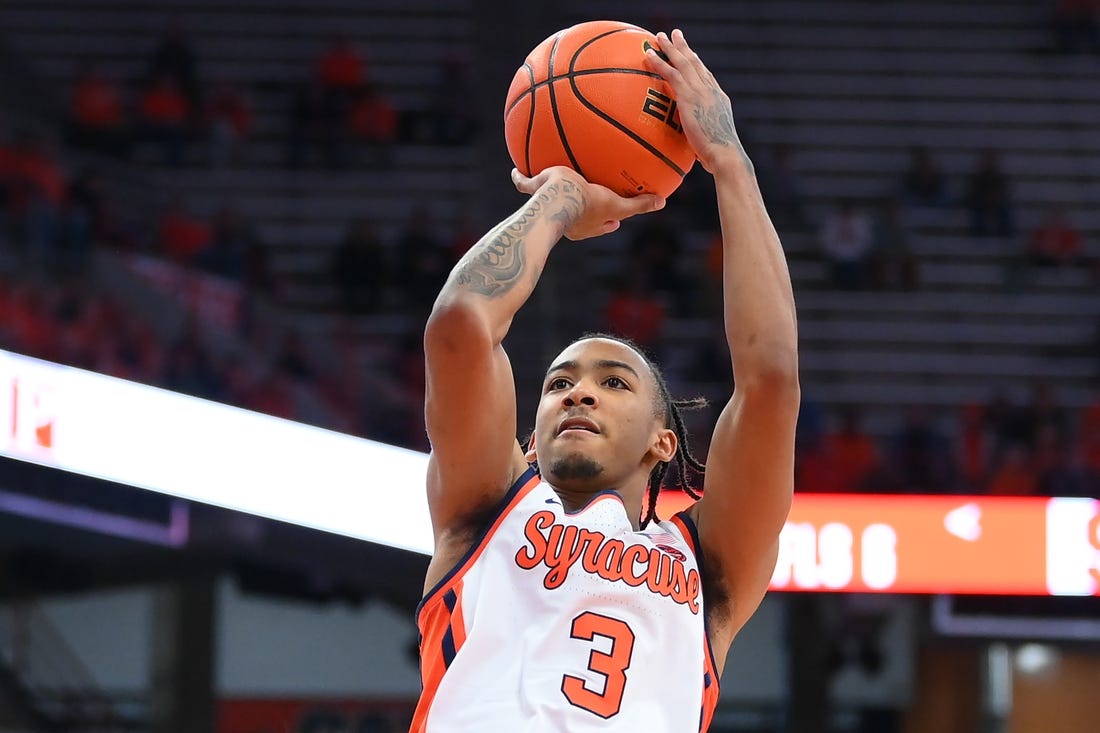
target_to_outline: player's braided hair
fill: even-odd
[[[664,419],[665,427],[673,429],[677,438],[677,448],[674,460],[677,465],[675,480],[671,487],[680,489],[696,500],[702,496],[692,487],[688,477],[688,469],[698,474],[704,474],[706,466],[691,451],[682,414],[685,410],[701,409],[707,405],[706,399],[702,397],[681,400],[672,398],[662,372],[641,347],[627,338],[601,332],[588,332],[572,343],[595,338],[611,340],[631,348],[641,356],[653,375],[657,390],[655,409]],[[670,462],[660,461],[654,468],[649,479],[646,509],[640,525],[643,529],[652,521],[660,521],[656,511],[658,498],[666,477]]]

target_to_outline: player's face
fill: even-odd
[[[554,360],[544,379],[535,428],[535,453],[541,472],[549,482],[559,488],[599,490],[621,486],[635,472],[654,462],[650,459],[651,447],[665,426],[655,407],[656,385],[654,377],[644,359],[632,349],[616,341],[596,338],[584,340],[571,345]]]

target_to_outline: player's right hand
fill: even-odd
[[[553,196],[550,200],[551,216],[562,218],[566,223],[564,234],[566,238],[575,241],[591,238],[612,232],[618,229],[622,221],[631,217],[661,209],[665,204],[664,199],[652,194],[642,194],[631,197],[624,197],[601,185],[590,183],[574,170],[563,166],[554,166],[544,170],[533,177],[525,176],[513,167],[511,176],[514,184],[520,192],[531,195],[549,183],[553,188]]]

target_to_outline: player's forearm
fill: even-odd
[[[504,339],[513,318],[532,293],[551,250],[562,237],[566,228],[580,214],[581,200],[575,183],[562,179],[551,179],[536,191],[524,206],[481,238],[455,266],[435,302],[432,317],[438,319],[458,310],[462,311],[461,321],[487,329],[490,339],[498,344]]]
[[[762,380],[797,384],[797,323],[790,275],[779,238],[762,201],[751,163],[743,152],[739,151],[714,170],[723,239],[723,283],[725,330],[732,358],[735,382],[740,386]]]

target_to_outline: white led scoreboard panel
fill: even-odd
[[[106,376],[0,351],[0,455],[100,478],[174,496],[427,554],[431,552],[432,540],[424,489],[426,455],[366,440]],[[991,497],[798,494],[780,538],[779,558],[771,584],[772,590],[1084,596],[1100,595],[1100,503],[1093,499]],[[683,494],[663,494],[660,509],[664,517],[688,504]]]

